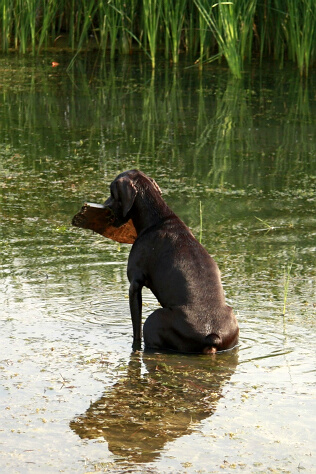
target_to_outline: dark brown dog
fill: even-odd
[[[219,270],[215,262],[193,235],[187,226],[175,215],[162,198],[160,189],[156,182],[138,170],[131,170],[121,174],[110,184],[111,196],[104,204],[111,208],[116,217],[113,225],[117,228],[131,218],[138,234],[130,253],[127,272],[130,283],[129,297],[133,329],[134,350],[139,348],[141,343],[142,287],[147,286],[155,295],[162,307],[154,311],[146,320],[143,328],[145,347],[151,349],[169,349],[181,352],[210,353],[231,348],[237,344],[239,331],[237,321],[231,307],[226,305]]]

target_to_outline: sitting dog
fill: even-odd
[[[171,350],[188,353],[212,353],[234,347],[238,341],[239,328],[232,308],[226,305],[218,266],[184,223],[174,213],[162,198],[160,189],[156,182],[138,170],[130,170],[119,175],[110,185],[111,196],[105,203],[113,212],[115,216],[114,226],[119,227],[131,219],[137,232],[137,237],[132,247],[129,257],[127,273],[130,282],[129,297],[133,331],[133,349],[139,349],[141,345],[142,325],[142,289],[145,285],[153,292],[162,307],[154,311],[144,323],[143,334],[146,349]]]

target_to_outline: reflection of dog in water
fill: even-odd
[[[70,427],[83,439],[105,438],[112,453],[133,461],[142,462],[152,461],[160,452],[166,443],[191,432],[195,423],[207,418],[215,412],[217,403],[221,397],[224,384],[228,382],[236,367],[238,358],[236,349],[212,358],[205,356],[186,356],[174,354],[132,354],[126,376],[87,409],[87,411],[70,422]],[[142,361],[148,372],[141,375]]]

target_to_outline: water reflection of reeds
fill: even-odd
[[[85,159],[112,175],[129,163],[163,169],[178,168],[179,175],[190,174],[214,187],[224,186],[232,180],[241,188],[249,184],[260,187],[260,172],[269,173],[272,179],[263,186],[289,185],[298,173],[313,173],[315,149],[314,128],[315,105],[311,98],[309,84],[293,79],[290,73],[277,73],[275,79],[248,77],[244,82],[228,80],[222,74],[214,75],[211,70],[200,78],[195,71],[188,69],[173,71],[163,69],[155,74],[138,62],[125,61],[115,67],[114,63],[105,63],[101,69],[93,63],[77,61],[76,68],[69,75],[63,69],[48,71],[46,65],[33,66],[23,62],[15,64],[20,83],[16,86],[12,81],[15,70],[5,70],[1,80],[1,90],[0,135],[3,144],[9,142],[15,153],[25,154],[24,165],[41,167],[40,163],[51,160],[56,163],[62,159],[64,168],[79,169]],[[6,169],[7,151],[1,146],[2,170]]]

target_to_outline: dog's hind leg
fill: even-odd
[[[148,349],[160,349],[167,348],[167,342],[165,337],[170,330],[170,324],[172,321],[172,311],[167,308],[159,308],[150,315],[149,315],[144,324],[143,329],[143,334],[145,346]]]
[[[153,312],[147,319],[144,324],[143,331],[144,340],[146,349],[167,349],[185,353],[194,352],[202,352],[204,346],[201,345],[200,338],[195,332],[187,321],[185,315],[180,308],[160,308]]]

